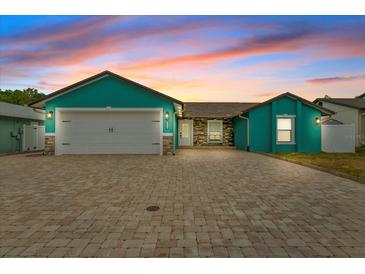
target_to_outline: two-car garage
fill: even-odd
[[[177,116],[181,116],[183,103],[176,99],[116,74],[109,71],[105,71],[61,89],[45,96],[31,103],[32,107],[44,109],[46,114],[45,125],[45,153],[58,155],[67,154],[163,154],[169,155],[174,153],[175,149],[176,124]]]
[[[56,109],[56,131],[57,135],[55,147],[55,155],[68,154],[162,154],[162,122],[161,124],[162,109],[81,109],[74,109],[67,108],[63,109]]]

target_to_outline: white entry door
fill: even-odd
[[[193,144],[193,120],[183,119],[185,120],[179,120],[179,146],[192,146]]]
[[[115,110],[99,111],[92,111],[62,110],[58,112],[56,131],[56,155],[65,154],[161,154],[162,150],[162,140],[161,114],[160,110],[142,111],[121,111]]]

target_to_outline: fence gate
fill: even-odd
[[[355,128],[353,124],[343,124],[339,125],[321,125],[321,131],[322,139],[321,137],[322,145],[322,151],[327,152],[341,153],[350,152],[355,152]]]
[[[33,125],[24,125],[23,128],[23,134],[22,151],[33,151],[42,150],[44,149],[45,135],[45,126]]]

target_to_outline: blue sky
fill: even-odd
[[[293,92],[310,100],[327,94],[334,97],[352,97],[365,92],[365,16],[0,16],[0,89],[34,87],[43,92],[48,93],[107,69],[184,101],[262,101],[283,92]]]

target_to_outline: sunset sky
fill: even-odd
[[[43,92],[48,93],[105,70],[109,70],[160,91],[183,101],[263,101],[283,92],[291,92],[311,100],[326,94],[335,97],[353,97],[365,92],[365,16],[177,16],[0,16],[0,89],[9,89],[33,87]]]

